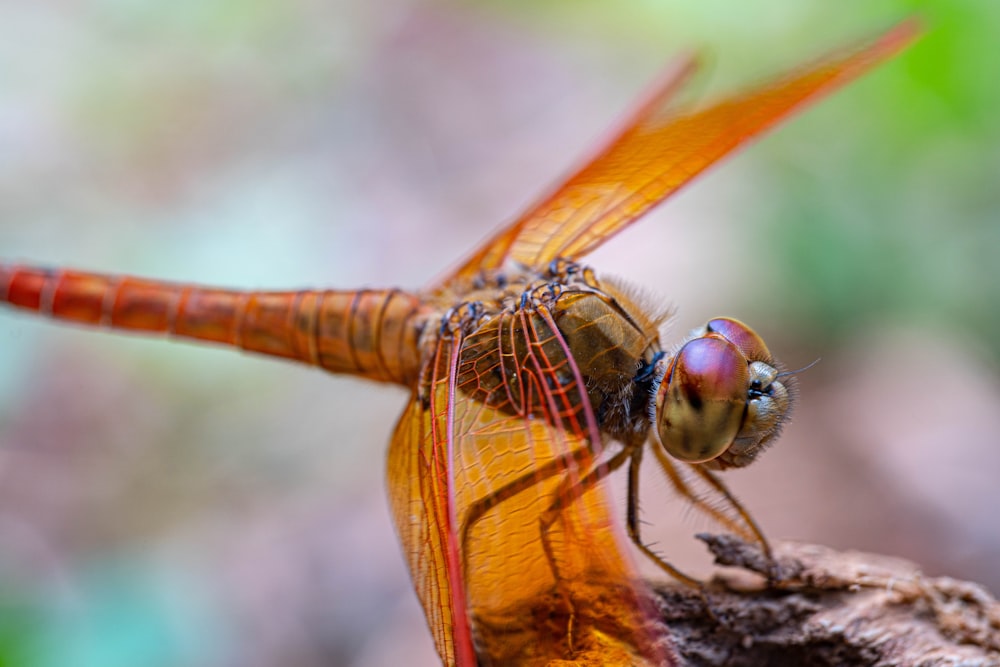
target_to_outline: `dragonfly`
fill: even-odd
[[[580,260],[715,163],[788,116],[865,73],[909,45],[920,29],[908,20],[866,42],[707,106],[688,110],[677,105],[677,93],[698,67],[694,57],[680,60],[590,160],[516,220],[500,229],[444,278],[421,290],[390,289],[259,291],[226,289],[0,262],[0,302],[65,322],[216,344],[404,387],[410,398],[396,426],[387,455],[387,484],[395,526],[438,653],[448,666],[507,664],[676,665],[680,662],[673,645],[658,632],[653,594],[637,574],[635,556],[647,557],[670,576],[697,585],[642,541],[639,517],[639,470],[647,452],[678,494],[721,525],[769,548],[762,531],[715,473],[751,464],[776,438],[791,409],[794,383],[752,328],[733,318],[717,317],[670,349],[659,342],[665,311],[649,308],[629,286],[596,272]],[[626,517],[621,521],[608,488],[609,475],[627,470]]]

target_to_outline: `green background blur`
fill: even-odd
[[[790,368],[823,360],[802,376],[797,416],[778,448],[732,481],[771,536],[904,555],[930,573],[975,579],[1000,592],[1000,335],[1000,54],[1000,4],[987,2],[651,2],[453,2],[422,0],[187,0],[169,3],[108,1],[0,3],[0,258],[246,288],[421,286],[556,182],[680,49],[699,49],[711,64],[693,87],[699,98],[738,88],[876,31],[915,11],[929,30],[916,47],[713,172],[589,258],[598,269],[626,277],[678,310],[668,341],[720,313],[751,322]],[[383,452],[405,392],[217,350],[70,330],[5,311],[0,312],[0,666],[433,665],[433,649],[392,533],[382,483]],[[680,563],[708,570],[691,536],[700,526],[652,480],[643,504],[651,538]]]

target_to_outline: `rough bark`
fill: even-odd
[[[663,618],[683,659],[691,666],[852,666],[857,665],[919,667],[1000,665],[1000,605],[980,585],[951,579],[923,577],[916,565],[901,559],[856,552],[839,552],[817,545],[786,543],[775,545],[776,566],[770,573],[774,585],[765,584],[770,565],[757,548],[730,536],[700,535],[721,565],[728,566],[701,591],[674,584],[657,585]]]

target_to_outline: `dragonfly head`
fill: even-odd
[[[668,454],[680,460],[716,469],[747,466],[777,436],[790,411],[792,400],[789,374],[779,373],[774,360],[762,339],[744,323],[728,318],[716,318],[692,334],[674,355],[659,360],[653,387],[653,420],[660,443]]]

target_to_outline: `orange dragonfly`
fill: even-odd
[[[790,410],[790,373],[782,373],[762,340],[746,325],[728,318],[715,318],[668,354],[657,335],[664,316],[641,309],[628,288],[598,275],[578,261],[724,156],[796,110],[857,77],[909,44],[918,30],[908,21],[870,42],[700,110],[683,112],[670,106],[676,92],[696,67],[684,60],[629,117],[618,134],[582,168],[513,223],[502,228],[453,273],[425,290],[374,289],[272,292],[237,291],[0,263],[0,302],[70,322],[221,344],[406,387],[412,396],[397,425],[388,453],[388,484],[395,524],[438,651],[446,665],[529,664],[678,664],[673,648],[653,631],[656,613],[646,588],[635,574],[626,537],[670,575],[693,583],[642,543],[637,515],[639,466],[647,444],[675,490],[716,521],[767,546],[761,531],[712,471],[748,465],[773,441]],[[609,473],[628,467],[627,518],[622,532],[604,483]],[[691,491],[696,482],[716,494],[709,502]]]

